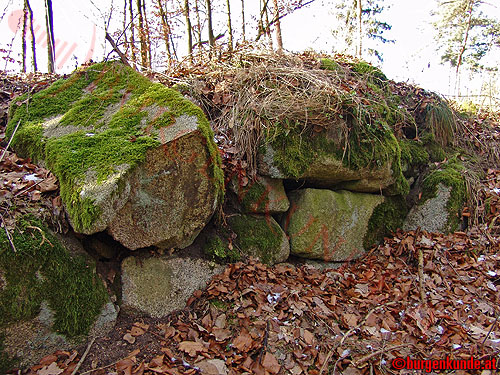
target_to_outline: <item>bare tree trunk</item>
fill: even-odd
[[[150,70],[152,66],[152,52],[150,30],[149,25],[146,8],[146,0],[142,0],[143,12],[144,21],[145,29],[145,34],[147,46],[148,58],[148,63]]]
[[[233,49],[233,35],[231,18],[230,1],[231,0],[227,0],[226,2],[227,4],[227,9],[228,23],[229,41],[229,51],[232,51]]]
[[[34,30],[33,23],[33,12],[29,2],[29,0],[25,0],[25,4],[27,8],[29,16],[30,22],[31,45],[32,55],[32,65],[35,73],[38,71],[36,57],[36,43]]]
[[[460,94],[460,81],[459,70],[462,64],[463,58],[464,53],[467,46],[467,44],[471,27],[473,12],[473,0],[468,0],[468,20],[464,37],[460,52],[459,53],[456,69],[456,96],[458,97]]]
[[[55,47],[54,36],[53,17],[52,0],[45,0],[46,23],[47,31],[47,42],[48,64],[48,70],[51,74],[55,72]]]
[[[123,16],[124,14],[123,21],[123,27],[125,52],[125,54],[127,53],[129,45],[128,46],[127,31],[126,33],[127,27],[127,0],[124,0],[124,5]]]
[[[192,57],[193,51],[192,28],[189,11],[189,0],[185,0],[184,5],[184,10],[186,21],[187,32],[188,38],[188,52],[190,57],[189,58],[192,63],[193,59],[193,55]]]
[[[244,1],[246,0],[241,0],[242,16],[242,34],[243,42],[247,41],[246,40],[245,23],[245,12]]]
[[[215,47],[215,39],[213,31],[212,13],[212,9],[211,0],[206,0],[208,25],[208,29],[209,43],[210,47],[213,48]]]
[[[144,22],[142,6],[142,2],[141,0],[137,0],[137,7],[139,23],[139,36],[141,48],[141,64],[143,68],[147,68],[148,66],[148,51],[147,46],[146,35],[144,26]]]
[[[131,46],[131,54],[134,65],[137,61],[135,50],[135,26],[133,10],[133,4],[132,0],[129,0],[129,10],[130,14],[131,30],[130,40]]]
[[[159,8],[162,25],[163,36],[167,52],[168,62],[169,66],[171,66],[172,61],[172,57],[170,47],[170,29],[168,19],[168,15],[162,4],[162,0],[157,0],[158,8]]]
[[[271,26],[269,18],[268,5],[267,7],[268,1],[266,1],[264,11],[265,11],[266,23],[265,29],[268,40],[269,40],[271,49],[274,49],[273,44],[273,42],[270,27],[271,29]]]
[[[357,56],[362,59],[362,43],[363,37],[362,32],[363,34],[362,25],[362,0],[357,0],[357,6],[358,10],[357,14],[358,22],[358,45]]]
[[[283,45],[281,28],[280,15],[278,4],[278,0],[273,0],[274,10],[274,19],[276,20],[275,25],[276,23],[276,30],[277,50],[280,55],[283,51]]]
[[[26,31],[27,26],[28,16],[28,12],[26,4],[26,0],[24,3],[23,12],[23,18],[22,39],[22,70],[25,74],[26,70],[26,49],[27,51],[26,44],[26,37],[27,29]]]
[[[197,36],[197,42],[200,47],[202,43],[202,33],[201,20],[199,8],[199,1],[201,0],[195,0],[195,10],[196,14],[197,28],[196,32]]]

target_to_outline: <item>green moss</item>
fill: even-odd
[[[452,158],[448,162],[444,163],[434,170],[429,173],[424,179],[422,189],[422,197],[418,204],[422,204],[427,200],[435,197],[438,189],[438,185],[441,184],[452,188],[450,194],[446,207],[448,212],[448,231],[453,232],[459,228],[461,213],[463,207],[467,199],[467,188],[463,173],[465,168],[456,158]]]
[[[77,231],[84,231],[97,221],[101,213],[92,200],[80,195],[88,171],[95,173],[99,183],[105,181],[108,177],[117,172],[116,167],[126,164],[130,170],[145,160],[146,151],[160,145],[158,128],[170,126],[175,118],[182,115],[195,116],[198,121],[198,129],[204,138],[210,162],[207,166],[209,177],[213,179],[219,202],[222,202],[224,194],[224,178],[221,166],[221,158],[213,139],[214,135],[202,110],[174,90],[168,89],[160,84],[153,84],[147,79],[130,68],[115,62],[96,64],[85,70],[77,71],[67,81],[59,80],[52,86],[36,94],[26,103],[20,106],[12,105],[12,116],[8,125],[8,132],[12,132],[16,124],[21,120],[21,126],[13,140],[13,147],[21,153],[37,160],[42,158],[60,181],[61,195],[72,219],[74,227]],[[42,121],[57,115],[64,115],[60,120],[61,124],[75,126],[81,130],[64,135],[47,138],[43,135]],[[169,107],[152,120],[152,126],[144,129],[141,122],[150,115],[146,109],[156,107]],[[129,100],[110,118],[105,119],[107,110],[125,99]],[[23,97],[16,102],[21,102],[27,98]],[[102,129],[105,120],[109,123]]]
[[[282,239],[282,231],[278,224],[273,221],[272,222],[263,217],[257,217],[250,215],[238,215],[228,218],[228,224],[237,236],[234,243],[241,249],[243,254],[249,254],[258,257],[264,263],[269,264],[273,262],[274,255],[280,251]]]
[[[47,300],[55,315],[54,330],[70,337],[86,334],[100,312],[107,299],[106,289],[97,275],[94,267],[87,262],[83,257],[71,256],[40,222],[33,218],[25,216],[17,222],[17,227],[13,233],[13,237],[17,252],[13,252],[4,231],[0,233],[0,267],[3,271],[7,286],[0,292],[0,328],[16,321],[33,318],[39,313],[41,301]],[[44,240],[38,228],[43,232]]]
[[[323,58],[321,59],[320,60],[320,68],[325,70],[336,71],[339,69],[340,69],[340,65],[338,63],[331,59],[327,58]]]
[[[269,206],[269,198],[268,191],[265,186],[261,183],[257,181],[253,181],[246,189],[242,188],[242,192],[239,197],[242,207],[245,212],[266,212]]]
[[[360,61],[352,65],[352,70],[364,76],[366,76],[375,83],[378,84],[388,81],[388,80],[384,73],[380,69],[369,64],[363,61]]]
[[[424,145],[420,142],[412,140],[403,139],[399,141],[399,143],[401,150],[401,159],[402,165],[408,168],[419,166],[427,165],[430,159],[429,153],[427,151]]]
[[[214,260],[231,263],[241,260],[241,256],[235,248],[229,249],[227,240],[222,239],[216,235],[208,239],[204,247],[205,254],[209,256]]]
[[[401,228],[408,213],[408,208],[404,197],[400,195],[398,196],[386,197],[385,202],[377,206],[374,210],[368,224],[368,229],[363,240],[364,248],[368,249],[373,245],[377,243],[383,239],[383,237],[391,232],[395,232],[399,228]]]

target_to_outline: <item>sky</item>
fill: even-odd
[[[381,45],[379,49],[383,52],[384,61],[380,67],[389,78],[416,84],[424,88],[446,94],[450,94],[451,72],[449,67],[440,65],[440,60],[435,48],[434,31],[429,22],[431,10],[435,7],[435,0],[394,0],[391,7],[383,13],[382,18],[392,25],[392,30],[387,33],[387,38],[397,40],[394,44]],[[109,51],[109,47],[104,42],[104,17],[91,0],[81,0],[77,2],[60,0],[53,0],[56,43],[56,59],[57,71],[61,73],[69,73],[78,65],[91,58],[96,61],[101,60]],[[298,52],[309,49],[331,53],[334,47],[331,31],[335,24],[335,16],[326,4],[327,0],[317,0],[310,5],[282,19],[283,40],[285,49]],[[12,57],[20,60],[20,35],[19,18],[22,13],[22,0],[1,0],[4,5],[0,5],[0,47],[10,51],[10,44],[14,45]],[[43,0],[31,0],[35,16],[35,33],[37,42],[39,65],[42,70],[46,70],[45,31]],[[234,28],[239,31],[241,9],[238,1],[232,1],[232,9]],[[7,64],[0,59],[0,70],[19,70],[18,64]],[[258,4],[257,0],[246,1],[246,11],[255,13],[254,7]],[[489,8],[490,14],[500,19],[500,4]],[[225,18],[216,20],[216,31],[225,31]],[[112,0],[96,0],[98,5],[109,4],[102,9],[108,9]],[[466,79],[464,85],[472,88],[480,83],[476,80],[468,82]],[[110,30],[118,30],[122,24],[111,25]],[[116,9],[115,17],[121,21],[120,9]],[[6,54],[0,52],[0,58]]]

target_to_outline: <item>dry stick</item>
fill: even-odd
[[[496,325],[500,317],[500,315],[497,314],[494,322],[490,328],[487,334],[482,343],[483,349],[484,351],[484,346],[486,341]]]
[[[124,64],[130,67],[130,65],[126,56],[123,54],[109,34],[106,32],[105,38],[111,45],[113,49],[119,56],[123,64]]]
[[[89,352],[91,347],[93,344],[96,338],[97,337],[92,337],[92,338],[83,354],[74,370],[72,371],[71,375],[75,375],[83,363]]]
[[[404,343],[406,344],[395,345],[387,348],[383,348],[378,350],[363,357],[356,361],[352,362],[355,367],[357,367],[364,362],[365,362],[374,357],[385,352],[386,352],[409,346],[413,346],[413,344],[409,343]]]
[[[421,303],[424,305],[426,302],[426,298],[424,280],[424,271],[423,273],[424,266],[424,262],[423,251],[420,246],[418,249],[418,271],[419,283],[420,295]],[[413,240],[415,246],[418,237],[420,233],[420,227],[418,227],[415,234],[414,241]]]
[[[45,181],[45,178],[41,180],[32,185],[29,186],[18,192],[14,195],[14,198],[19,196],[22,195],[38,185],[44,181]]]
[[[0,156],[0,161],[1,163],[14,137],[15,133],[16,133],[21,122],[21,119],[20,119],[17,124],[10,138],[8,143],[3,152],[1,158]]]
[[[4,227],[5,233],[6,231],[7,238],[11,246],[11,247],[15,254],[17,251],[11,235],[7,228],[7,225],[2,215],[0,213],[0,218],[2,221]]]
[[[38,245],[41,246],[46,242],[52,247],[53,247],[53,244],[45,237],[44,233],[41,228],[34,226],[27,226],[26,228],[37,230],[39,231],[42,237],[42,242]]]

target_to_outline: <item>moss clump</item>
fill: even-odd
[[[96,273],[95,268],[82,257],[70,255],[63,247],[46,229],[39,221],[26,215],[18,221],[13,237],[17,252],[13,252],[4,231],[0,232],[0,267],[3,271],[7,286],[0,293],[0,328],[12,322],[33,318],[39,313],[41,302],[46,299],[55,316],[54,330],[70,337],[86,334],[98,315],[108,298],[106,290]]]
[[[204,138],[210,161],[207,172],[213,179],[219,203],[224,196],[224,180],[219,152],[213,140],[213,133],[208,122],[200,108],[184,98],[178,92],[153,83],[130,68],[115,62],[96,64],[85,70],[77,71],[67,80],[57,81],[53,86],[36,94],[25,104],[17,107],[18,102],[25,102],[28,97],[22,97],[11,108],[11,117],[7,129],[9,136],[20,120],[21,125],[13,140],[13,147],[19,152],[36,160],[43,159],[60,181],[62,199],[69,212],[74,228],[82,233],[97,221],[101,213],[92,200],[80,195],[89,171],[95,174],[97,182],[101,183],[117,171],[117,167],[126,165],[129,171],[145,160],[146,151],[160,145],[161,133],[158,128],[170,126],[175,118],[182,115],[195,116],[198,121],[198,129]],[[59,124],[77,127],[75,131],[58,136],[46,137],[42,125],[44,121],[56,115],[62,115]],[[144,120],[152,116],[147,110],[156,107],[169,107],[152,121],[152,126],[144,127]],[[121,105],[109,119],[106,113],[116,105]]]
[[[327,58],[323,58],[321,59],[320,60],[320,68],[325,70],[336,71],[342,67],[335,61],[331,59]]]
[[[460,223],[461,211],[467,199],[467,189],[464,177],[464,167],[455,157],[444,163],[434,170],[430,172],[423,182],[422,189],[422,198],[418,204],[422,204],[426,201],[436,196],[439,183],[452,188],[450,194],[446,207],[449,214],[448,219],[447,230],[452,232],[458,229]]]
[[[230,263],[238,261],[241,259],[241,256],[235,248],[230,249],[227,241],[222,239],[218,236],[213,236],[208,239],[204,247],[205,254],[209,256],[214,260],[226,263]]]
[[[417,141],[411,140],[401,139],[399,143],[401,150],[401,162],[403,167],[407,170],[411,168],[420,166],[427,165],[430,159],[429,153],[428,152],[423,144]]]
[[[264,185],[258,181],[252,181],[250,186],[243,190],[241,196],[238,197],[242,206],[243,210],[246,212],[266,212],[269,206],[269,196],[268,191]]]
[[[352,70],[355,72],[368,77],[373,83],[380,84],[386,82],[388,80],[384,73],[380,69],[369,64],[363,61],[360,61],[352,65]]]
[[[385,201],[374,209],[373,213],[369,220],[367,232],[363,240],[364,248],[368,249],[375,244],[382,240],[384,236],[401,228],[408,213],[408,209],[405,198],[402,196],[394,196],[390,197],[386,197]]]
[[[283,232],[277,223],[271,217],[269,221],[264,217],[258,217],[250,215],[236,215],[228,219],[228,224],[236,236],[235,244],[241,249],[242,253],[258,257],[264,263],[269,264],[273,262],[275,257],[279,252],[282,244]]]

